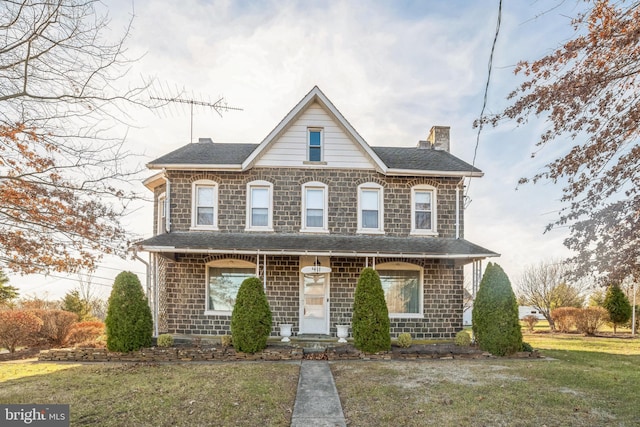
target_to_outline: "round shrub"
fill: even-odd
[[[173,335],[169,334],[162,334],[157,337],[157,346],[160,347],[172,347],[174,343]]]
[[[122,272],[116,278],[109,298],[106,322],[107,347],[109,351],[127,352],[137,350],[143,347],[150,347],[152,343],[153,322],[151,312],[138,277],[132,272]]]
[[[255,353],[264,349],[272,327],[272,314],[265,294],[260,279],[256,277],[251,277],[244,280],[239,288],[231,319],[231,330],[234,348],[238,351],[246,353]]]
[[[456,346],[467,347],[471,345],[471,337],[467,331],[463,330],[461,330],[456,334],[454,342]]]
[[[32,336],[33,344],[42,345],[50,345],[55,347],[59,347],[65,344],[72,329],[78,320],[77,314],[68,311],[55,309],[34,309],[29,311],[37,317],[42,320],[42,326],[39,331]]]
[[[70,344],[74,344],[78,346],[86,346],[97,340],[105,331],[105,324],[99,321],[87,321],[74,324],[72,327],[68,337],[68,341]]]
[[[410,333],[405,332],[398,335],[397,342],[398,346],[402,348],[409,348],[412,344],[412,338]]]
[[[17,346],[28,343],[31,336],[39,331],[42,326],[42,320],[29,311],[15,310],[10,310],[6,311],[0,311],[0,346],[8,349],[10,353],[14,353]]]
[[[475,302],[472,314],[472,326],[475,337],[480,349],[487,351],[494,355],[501,356],[512,354],[520,350],[522,345],[522,334],[518,316],[518,305],[509,280],[506,274],[498,264],[489,263],[482,278]]]
[[[356,348],[367,353],[372,353],[390,350],[391,346],[390,329],[390,323],[388,311],[380,279],[378,273],[371,268],[365,268],[360,275],[356,288],[354,298],[352,323],[354,344]]]

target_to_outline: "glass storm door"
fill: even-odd
[[[329,329],[328,315],[329,291],[329,274],[320,274],[304,275],[303,273],[301,284],[301,302],[300,325],[300,333],[305,334],[329,334]]]

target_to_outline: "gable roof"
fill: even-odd
[[[314,87],[281,121],[260,144],[199,142],[185,145],[148,163],[147,167],[151,169],[170,169],[225,170],[244,171],[250,168],[305,110],[314,103],[318,103],[354,141],[375,166],[376,170],[386,175],[419,175],[440,176],[483,177],[482,171],[470,165],[446,151],[428,148],[408,147],[371,147],[365,141],[317,86]]]
[[[362,150],[372,161],[380,172],[386,173],[386,166],[371,148],[321,90],[315,85],[302,99],[281,121],[267,136],[247,159],[243,163],[243,170],[250,168],[255,162],[278,137],[311,105],[316,102],[322,106],[329,114],[359,146]]]

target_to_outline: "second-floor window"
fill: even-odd
[[[247,230],[272,230],[273,203],[272,200],[273,186],[270,182],[264,181],[253,181],[247,185]]]
[[[214,181],[206,180],[200,180],[192,183],[192,228],[217,230],[218,189],[218,185]]]
[[[419,185],[412,188],[411,197],[411,216],[411,230],[412,234],[436,234],[436,189],[428,185]]]
[[[383,190],[380,185],[373,183],[362,184],[358,188],[358,232],[365,233],[379,233],[384,232],[383,219]]]
[[[322,129],[318,128],[308,128],[308,160],[314,162],[321,162],[323,159],[323,149],[322,144],[323,134]]]
[[[324,232],[328,231],[327,208],[327,187],[324,183],[312,182],[303,185],[302,190],[302,231]]]
[[[158,198],[157,207],[158,211],[157,220],[157,234],[161,234],[166,232],[166,214],[167,210],[166,201],[166,193],[162,193]]]

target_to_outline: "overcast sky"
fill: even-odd
[[[135,15],[128,45],[130,57],[142,56],[128,75],[132,80],[155,78],[154,95],[170,97],[184,89],[184,96],[204,101],[215,101],[222,95],[230,105],[244,110],[226,112],[222,118],[209,108],[195,108],[193,138],[208,137],[217,142],[259,143],[315,84],[319,87],[371,146],[414,146],[435,125],[451,126],[451,152],[469,163],[473,162],[477,131],[471,125],[481,112],[491,47],[495,33],[499,1],[299,1],[135,0],[104,0],[110,11],[113,32],[117,34],[131,15]],[[560,229],[544,234],[544,226],[558,217],[560,187],[544,183],[517,187],[518,178],[532,175],[568,147],[561,142],[530,156],[536,150],[534,143],[546,123],[533,119],[521,129],[510,123],[482,130],[475,163],[486,175],[472,181],[468,194],[471,201],[465,213],[465,238],[502,255],[496,259],[515,284],[524,266],[547,259],[569,255],[562,243],[568,230]],[[506,97],[521,79],[512,72],[518,60],[539,58],[573,34],[570,19],[583,4],[575,1],[504,0],[502,22],[495,51],[486,113],[498,112],[507,104]],[[142,110],[130,110],[131,121],[137,125],[127,131],[127,146],[146,163],[190,141],[190,115],[185,106],[171,106],[153,113]],[[10,276],[11,284],[20,288],[22,296],[48,293],[50,298],[58,298],[78,283],[56,276]],[[96,291],[107,297],[114,278],[123,269],[144,273],[143,263],[110,259],[105,260],[93,279]],[[151,236],[152,203],[145,203],[125,220],[133,234],[144,237]]]

